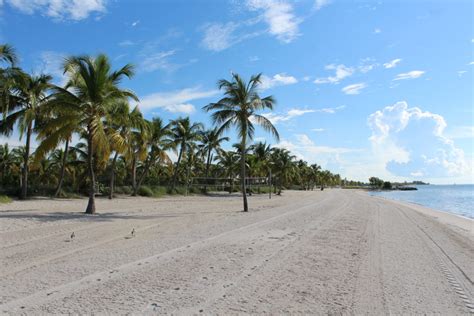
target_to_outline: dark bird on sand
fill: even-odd
[[[70,236],[71,241],[75,238],[75,234],[73,231],[72,234]]]
[[[133,228],[131,232],[131,236],[134,237],[135,235],[135,229]]]

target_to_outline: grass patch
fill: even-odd
[[[12,202],[12,199],[9,197],[4,195],[0,195],[0,204],[4,203],[8,203]]]

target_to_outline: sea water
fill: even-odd
[[[371,191],[369,194],[384,197],[396,200],[411,202],[435,209],[474,219],[474,185],[418,185],[416,191]]]

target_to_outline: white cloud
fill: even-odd
[[[415,79],[420,77],[426,72],[424,71],[423,71],[416,70],[412,71],[405,73],[398,74],[393,80],[398,80]]]
[[[474,61],[473,61],[468,64],[469,65],[474,65]]]
[[[347,106],[343,105],[341,106],[326,108],[324,108],[315,110],[315,112],[325,113],[330,114],[334,114],[339,111],[344,109]]]
[[[389,62],[383,64],[384,68],[388,69],[396,67],[398,63],[399,64],[402,60],[402,59],[397,58],[399,59],[395,59]]]
[[[147,110],[161,108],[172,113],[184,113],[189,114],[195,111],[195,106],[188,102],[195,100],[207,98],[217,95],[220,92],[216,90],[200,90],[199,87],[195,87],[169,92],[162,92],[150,94],[140,98],[140,102],[139,105],[142,110]]]
[[[324,78],[317,78],[314,82],[314,83],[319,84],[327,84],[325,83],[337,84],[344,79],[352,75],[355,71],[352,67],[348,67],[342,64],[338,65],[331,64],[326,66],[325,67],[326,70],[335,70],[335,75]]]
[[[299,28],[298,26],[301,20],[295,16],[293,8],[289,2],[278,0],[247,0],[247,7],[253,11],[263,11],[262,16],[263,20],[267,23],[269,28],[268,32],[278,38],[281,42],[288,43],[296,39],[299,35]]]
[[[267,113],[261,114],[270,120],[273,124],[277,124],[280,122],[288,121],[293,118],[296,117],[304,115],[304,114],[316,112],[316,110],[308,109],[297,109],[295,108],[290,110],[285,114],[281,114]]]
[[[224,50],[237,43],[240,40],[232,33],[237,29],[238,25],[232,22],[229,22],[224,24],[220,23],[216,23],[208,24],[204,27],[204,37],[202,41],[202,45],[209,50],[218,52]]]
[[[336,161],[340,160],[340,156],[349,153],[359,151],[355,149],[340,147],[334,147],[317,145],[307,134],[294,134],[294,141],[287,139],[283,139],[274,147],[284,148],[289,150],[299,159],[303,159],[311,163],[317,163],[321,165],[325,168],[329,167],[332,161]]]
[[[158,70],[173,71],[183,66],[183,65],[172,63],[169,58],[176,54],[176,50],[170,50],[168,51],[163,51],[154,53],[146,54],[141,53],[141,60],[139,63],[139,67],[142,71],[149,72]]]
[[[255,62],[260,60],[261,59],[257,56],[250,56],[249,59],[250,62]]]
[[[326,130],[322,128],[315,128],[310,130],[313,130],[311,131],[318,132],[323,132]]]
[[[53,51],[44,51],[40,53],[39,59],[35,67],[34,72],[40,74],[40,73],[52,75],[55,84],[62,86],[66,83],[68,76],[64,75],[63,66],[63,62],[66,58],[66,54]]]
[[[463,151],[455,146],[453,141],[445,135],[446,122],[441,115],[422,110],[417,107],[409,108],[407,103],[402,101],[371,114],[368,119],[368,123],[372,131],[372,135],[369,139],[373,150],[372,156],[373,164],[379,168],[379,176],[391,177],[395,176],[406,177],[421,172],[425,175],[434,178],[461,176],[472,174],[472,169],[466,161]]]
[[[474,138],[474,126],[456,126],[451,129],[450,129],[446,132],[446,136],[449,138],[456,139]]]
[[[261,81],[260,88],[263,90],[272,88],[278,86],[295,84],[299,81],[294,77],[289,75],[287,75],[284,73],[279,73],[281,74],[277,74],[270,78],[270,77],[263,75],[261,77]]]
[[[342,89],[341,91],[349,95],[355,95],[360,94],[361,90],[367,87],[368,86],[364,83],[359,83],[355,84],[349,85],[343,88]]]
[[[322,9],[325,6],[329,5],[331,2],[331,0],[315,0],[315,9],[318,10]]]
[[[5,2],[11,6],[26,14],[33,14],[37,12],[57,20],[64,20],[69,19],[78,21],[87,18],[92,13],[105,13],[107,0],[6,0]]]
[[[137,21],[132,22],[131,26],[133,27],[137,26],[140,22],[140,20],[135,20]]]
[[[376,34],[380,34],[382,32],[380,28],[376,28],[373,33]]]
[[[130,40],[126,40],[119,42],[119,44],[117,45],[122,46],[131,46],[136,45],[136,43]]]
[[[468,71],[461,70],[463,71],[457,71],[458,76],[461,77]]]

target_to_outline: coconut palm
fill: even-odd
[[[279,137],[278,132],[269,119],[256,112],[267,109],[272,110],[275,102],[272,96],[261,98],[258,93],[258,86],[261,82],[261,74],[256,75],[251,77],[247,84],[238,74],[233,74],[231,81],[223,79],[218,82],[219,89],[224,89],[224,98],[215,103],[211,103],[203,108],[208,112],[213,111],[212,116],[213,122],[221,126],[220,130],[226,130],[232,127],[236,128],[240,139],[241,149],[241,186],[243,198],[243,207],[244,212],[248,212],[248,206],[245,181],[246,175],[245,160],[247,144],[248,139],[252,140],[254,135],[255,129],[254,124],[260,125],[263,129],[272,134],[278,141]]]
[[[222,142],[230,140],[228,137],[221,137],[221,132],[218,128],[214,128],[206,131],[202,133],[201,145],[200,148],[202,152],[206,157],[205,177],[208,178],[209,174],[210,165],[213,159],[213,153],[219,150]],[[204,192],[207,192],[207,188],[208,187],[204,186]]]
[[[69,81],[64,88],[54,86],[52,97],[48,103],[50,107],[63,108],[67,112],[49,121],[49,127],[56,131],[44,140],[45,142],[56,143],[61,139],[60,135],[73,128],[80,128],[83,132],[79,135],[87,141],[87,162],[89,193],[89,198],[86,213],[91,214],[95,213],[95,201],[96,183],[95,166],[108,160],[110,152],[109,142],[120,141],[118,133],[111,136],[106,133],[105,121],[110,119],[110,112],[111,106],[121,100],[129,98],[138,100],[134,93],[119,87],[121,80],[125,77],[133,77],[133,66],[127,64],[117,71],[112,71],[108,57],[100,53],[95,59],[89,56],[70,57],[65,60],[64,68],[69,77]]]
[[[171,191],[174,191],[176,184],[177,177],[182,157],[185,152],[195,141],[200,141],[203,128],[203,126],[201,123],[191,123],[190,118],[186,117],[187,118],[179,118],[170,122],[170,136],[172,139],[173,146],[177,149],[179,147],[178,157],[175,169],[173,173],[173,177],[171,187]]]
[[[144,165],[142,173],[139,178],[138,183],[134,191],[135,196],[136,195],[142,184],[144,180],[148,174],[150,169],[154,164],[159,163],[169,163],[170,161],[167,151],[168,149],[172,148],[172,140],[168,137],[170,136],[169,125],[164,125],[163,121],[159,118],[153,118],[152,121],[148,121],[148,129],[149,131],[147,143],[149,148],[149,152],[146,160]]]
[[[7,44],[2,44],[4,45],[0,45],[0,61],[9,64],[10,66],[14,66],[17,62],[18,58],[14,49],[11,45]]]
[[[233,193],[233,179],[236,173],[238,173],[239,167],[239,155],[235,152],[231,151],[227,151],[220,149],[216,158],[218,162],[219,167],[223,170],[223,176],[229,179],[229,193]]]
[[[115,172],[117,159],[120,154],[125,155],[131,160],[134,158],[133,145],[133,141],[140,138],[140,135],[136,135],[146,130],[146,123],[137,105],[132,110],[127,99],[120,99],[115,103],[113,103],[110,107],[108,118],[105,122],[106,132],[110,141],[110,151],[113,152],[113,157],[110,165],[109,188],[109,200],[113,197],[115,182]],[[143,157],[143,148],[141,154]]]
[[[20,140],[25,135],[25,151],[23,159],[22,174],[22,184],[20,198],[25,199],[27,195],[28,181],[29,163],[31,144],[31,138],[34,131],[35,125],[40,117],[41,113],[41,109],[44,105],[47,98],[47,93],[51,86],[52,77],[48,75],[43,75],[33,76],[26,74],[16,77],[9,101],[10,101],[6,109],[5,116],[0,123],[0,133],[4,134],[8,136],[12,133],[15,124],[17,124],[20,132]]]
[[[274,173],[277,177],[278,181],[278,195],[281,195],[282,190],[284,186],[289,184],[294,176],[297,170],[294,160],[296,157],[289,152],[288,150],[280,148],[274,148],[272,154],[272,162],[274,169]]]

